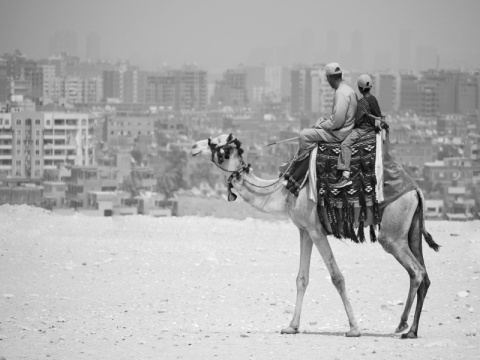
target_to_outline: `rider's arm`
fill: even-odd
[[[331,116],[323,122],[321,123],[320,127],[324,129],[331,130],[335,130],[339,129],[343,126],[345,122],[350,100],[348,96],[338,91],[335,93],[334,106],[333,111]]]

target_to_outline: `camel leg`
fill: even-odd
[[[295,307],[293,317],[289,327],[281,330],[281,334],[293,334],[298,333],[298,329],[300,324],[300,319],[304,295],[309,282],[309,277],[310,263],[313,243],[307,231],[300,228],[300,262],[298,274],[296,281],[297,289],[297,294]]]
[[[342,300],[349,320],[350,330],[345,335],[348,337],[357,337],[361,335],[353,310],[347,295],[344,277],[343,276],[337,264],[325,233],[321,233],[317,230],[310,231],[310,236],[319,251],[322,258],[330,274],[332,282],[339,293]]]
[[[409,247],[415,257],[423,267],[425,271],[424,278],[417,291],[417,300],[413,323],[408,333],[402,334],[402,338],[416,338],[418,330],[419,323],[424,301],[430,285],[430,280],[426,271],[425,260],[424,262],[422,247],[422,236],[420,228],[420,213],[417,211],[414,216],[409,234]]]
[[[395,258],[406,270],[410,277],[410,286],[404,310],[401,316],[400,323],[396,330],[397,333],[404,331],[408,326],[407,320],[417,291],[424,278],[426,273],[424,268],[421,263],[417,260],[411,251],[408,244],[408,234],[415,210],[418,202],[413,199],[409,200],[402,197],[395,203],[395,206],[388,206],[385,210],[382,218],[381,229],[379,236],[379,241],[386,252],[392,254]],[[417,337],[412,334],[411,338]]]

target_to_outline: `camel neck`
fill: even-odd
[[[260,211],[268,213],[281,213],[285,212],[287,192],[280,179],[270,180],[261,179],[250,173],[243,173],[239,180],[233,180],[232,183],[237,193],[248,203]]]

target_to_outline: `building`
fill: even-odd
[[[100,103],[103,98],[103,85],[102,78],[98,77],[83,79],[82,94],[82,102],[86,104],[93,104]]]
[[[411,112],[415,114],[420,114],[420,105],[421,89],[419,80],[417,76],[411,73],[400,73],[399,77],[398,106],[398,110],[402,112]],[[402,62],[406,61],[402,56]]]
[[[42,103],[45,104],[51,103],[53,100],[58,99],[54,96],[58,93],[54,90],[55,84],[55,66],[51,64],[43,64],[39,66],[41,66],[43,74],[43,90]]]
[[[305,114],[310,115],[312,112],[312,68],[306,67],[298,67],[291,70],[291,93],[290,97],[291,105],[290,111],[292,115],[296,115]]]
[[[430,141],[421,142],[415,143],[397,143],[392,146],[391,150],[391,154],[394,158],[396,162],[402,165],[416,167],[423,167],[425,163],[434,161],[436,158],[436,153],[435,148],[432,143],[430,138]]]
[[[68,77],[64,79],[64,87],[65,91],[64,96],[66,102],[70,104],[83,103],[83,89],[84,81],[79,77]]]
[[[227,70],[223,75],[222,79],[216,82],[212,103],[222,107],[228,106],[233,107],[243,107],[248,106],[249,102],[248,101],[247,91],[246,74],[245,69],[240,68],[235,70],[231,69]]]
[[[94,155],[91,134],[91,121],[89,121],[88,114],[70,113],[47,113],[31,111],[21,111],[13,113],[1,113],[2,122],[0,135],[1,165],[0,170],[10,177],[34,179],[42,178],[45,169],[54,169],[61,165],[88,165],[93,163]]]
[[[59,55],[63,53],[74,56],[78,55],[77,42],[77,34],[72,31],[57,31],[49,40],[49,55]]]
[[[205,110],[207,105],[207,72],[194,65],[187,65],[179,69],[169,69],[156,73],[146,74],[145,99],[147,104],[174,110]]]
[[[146,116],[117,116],[107,118],[104,123],[104,138],[110,146],[125,147],[133,147],[135,138],[145,136],[150,136],[151,144],[155,139],[154,132],[155,122],[155,118]]]
[[[266,71],[265,72],[266,66],[249,66],[244,68],[246,75],[246,82],[247,96],[250,104],[260,104],[263,100],[263,96],[265,91]],[[214,104],[212,101],[212,105],[217,105],[219,104]]]
[[[437,132],[439,136],[457,137],[466,138],[468,131],[467,124],[463,116],[458,114],[450,114],[448,115],[438,115],[437,120]]]
[[[12,118],[12,113],[0,113],[0,173],[6,177],[11,176],[13,168],[12,166],[13,152],[13,145]]]
[[[416,48],[416,71],[423,71],[435,69],[438,69],[438,54],[437,49],[431,46],[425,46]]]
[[[394,112],[398,107],[396,102],[397,98],[396,92],[397,94],[396,84],[397,82],[396,77],[393,73],[385,72],[379,72],[374,75],[375,80],[374,81],[373,93],[376,97],[378,101],[383,114],[390,113]]]
[[[68,206],[76,208],[88,207],[89,193],[99,191],[112,191],[116,189],[118,184],[117,175],[117,170],[113,168],[90,166],[75,166],[71,168],[71,176],[65,181],[66,187],[65,198],[65,202]]]
[[[86,59],[91,62],[95,62],[101,59],[101,39],[99,34],[94,32],[87,34],[86,41]]]
[[[120,98],[120,73],[116,70],[104,70],[102,76],[103,99],[105,102],[109,102],[109,100],[117,99],[119,102]]]
[[[458,187],[479,186],[478,180],[480,176],[480,163],[474,160],[467,158],[446,158],[442,161],[438,161],[425,163],[424,170],[424,177],[432,186],[434,189],[436,184],[445,189],[449,187]]]
[[[314,67],[311,72],[311,91],[312,95],[311,106],[312,113],[321,116],[329,116],[332,111],[335,90],[331,87],[326,79],[324,65],[320,65]]]

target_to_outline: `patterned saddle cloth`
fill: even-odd
[[[340,189],[332,188],[331,184],[338,182],[342,175],[342,171],[337,170],[337,163],[340,152],[340,143],[319,143],[316,155],[316,174],[317,208],[320,220],[327,231],[338,238],[348,238],[356,242],[365,242],[363,227],[370,225],[370,237],[372,241],[376,241],[374,225],[379,224],[381,220],[376,191],[377,180],[375,172],[376,148],[376,135],[373,131],[360,139],[352,148],[350,175],[353,184]],[[310,160],[308,157],[291,165],[291,169],[284,175],[287,180],[287,188],[296,195],[305,184],[308,178],[308,172]],[[354,232],[357,227],[359,232]]]
[[[370,226],[370,238],[372,242],[376,242],[375,226],[380,223],[384,208],[407,192],[418,189],[418,185],[406,172],[403,168],[394,161],[390,153],[389,134],[387,130],[384,134],[372,132],[359,139],[352,149],[351,169],[352,185],[339,189],[333,188],[329,185],[339,181],[342,172],[337,170],[337,163],[340,150],[340,143],[319,143],[314,164],[316,172],[314,190],[319,218],[326,231],[338,238],[348,238],[357,243],[365,242],[364,227]],[[309,180],[310,157],[307,158],[293,163],[289,170],[283,175],[287,181],[286,187],[297,196],[299,191]]]
[[[337,163],[340,152],[340,143],[323,143],[319,144],[316,158],[318,199],[317,206],[320,220],[326,229],[337,238],[348,238],[356,242],[365,242],[365,236],[363,230],[365,226],[370,225],[370,233],[371,241],[376,241],[374,226],[380,223],[381,218],[376,190],[377,186],[376,163],[376,134],[373,131],[360,139],[352,148],[352,153],[350,169],[352,184],[340,189],[332,188],[331,184],[338,182],[343,172],[337,170]],[[359,232],[354,232],[357,227]]]

